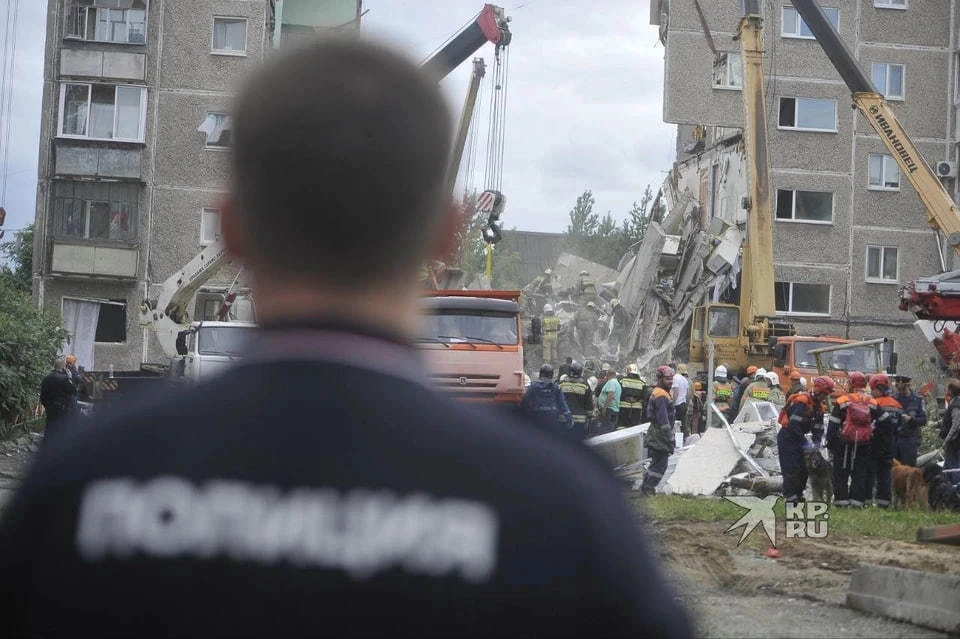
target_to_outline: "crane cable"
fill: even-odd
[[[509,48],[497,47],[495,58],[494,70],[492,74],[492,87],[489,110],[489,124],[487,140],[487,154],[484,183],[486,189],[499,191],[502,186],[502,166],[504,154],[504,134],[506,113],[505,108]]]

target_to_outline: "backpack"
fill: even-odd
[[[845,418],[840,433],[841,440],[847,443],[860,444],[868,443],[871,439],[873,434],[872,413],[869,399],[865,395],[858,393],[850,396],[852,401],[847,405]]]
[[[807,407],[807,415],[809,415],[809,411],[811,404],[809,395],[802,393],[795,393],[788,398],[785,404],[780,410],[778,414],[778,422],[779,426],[784,427],[788,426],[790,422],[790,417],[787,411],[794,403],[804,403]]]

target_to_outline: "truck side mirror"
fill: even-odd
[[[782,344],[770,344],[773,348],[773,355],[775,359],[781,362],[780,364],[774,364],[778,366],[783,366],[783,363],[786,359],[786,346]]]
[[[897,370],[898,358],[897,352],[891,352],[887,368],[887,374],[896,374]]]
[[[186,340],[187,335],[190,331],[181,331],[177,333],[176,344],[176,348],[178,355],[184,356],[188,354],[188,350]]]

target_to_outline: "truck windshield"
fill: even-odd
[[[461,343],[486,343],[515,345],[519,343],[517,318],[515,314],[486,311],[458,310],[434,310],[422,317],[419,339],[424,342]]]
[[[197,333],[198,345],[198,354],[203,355],[212,355],[233,356],[242,354],[249,338],[252,334],[253,327],[247,326],[200,326]]]
[[[711,307],[708,314],[709,324],[708,329],[710,337],[737,337],[739,332],[739,309],[727,307]]]
[[[820,354],[821,361],[826,369],[834,371],[849,371],[876,372],[877,368],[877,359],[874,347],[870,346],[858,346]],[[835,342],[795,342],[796,354],[796,366],[804,368],[816,368],[816,357],[809,352],[816,349],[837,345]]]

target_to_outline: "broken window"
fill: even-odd
[[[741,57],[739,53],[730,52],[728,53],[720,53],[716,58],[714,64],[713,84],[714,88],[718,88],[741,89],[743,85]]]
[[[101,304],[94,342],[115,343],[121,343],[126,341],[126,300],[112,300]]]
[[[871,69],[871,78],[875,88],[889,100],[904,100],[904,64],[880,63],[873,63]]]
[[[220,213],[219,209],[211,208],[203,208],[201,212],[200,239],[200,245],[204,246],[212,243],[218,239],[220,235]]]
[[[881,246],[872,246],[868,245],[866,256],[866,280],[871,282],[894,283],[898,283],[898,276],[899,252],[897,247]]]
[[[831,99],[798,98],[792,97],[780,97],[778,124],[780,128],[836,132],[837,128],[836,100]]]
[[[869,185],[869,189],[890,190],[899,190],[900,186],[900,169],[893,157],[885,154],[869,154],[868,161]]]
[[[812,32],[800,16],[795,8],[786,6],[782,10],[781,36],[789,38],[794,38],[815,39]],[[838,29],[839,19],[839,8],[821,7],[825,15],[835,29]]]
[[[247,20],[243,18],[214,17],[214,22],[212,52],[236,55],[245,53],[246,48]]]
[[[133,242],[137,241],[139,188],[137,184],[125,183],[81,182],[60,181],[55,183],[54,190],[53,230],[55,237],[64,238],[113,242]]]
[[[59,135],[93,139],[118,140],[142,142],[145,116],[146,87],[122,85],[75,83],[63,83],[61,87],[61,99]]]
[[[794,314],[829,315],[831,293],[829,284],[817,284],[786,282],[775,282],[775,304],[776,312],[780,314]]]
[[[66,0],[65,25],[65,37],[91,41],[131,44],[145,44],[148,0]]]
[[[824,192],[777,189],[776,220],[819,223],[833,223],[834,201],[833,193]]]
[[[223,113],[213,112],[207,112],[205,119],[196,130],[206,134],[206,148],[228,148],[231,146],[232,126],[232,121],[230,117]]]

